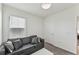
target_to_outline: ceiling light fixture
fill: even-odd
[[[51,3],[44,3],[40,5],[42,6],[41,7],[44,9],[49,9],[51,7]]]

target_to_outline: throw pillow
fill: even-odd
[[[10,45],[11,50],[14,50],[14,47],[11,41],[10,41],[5,42],[9,45]]]
[[[34,44],[38,43],[38,39],[39,38],[36,37],[32,38],[32,42],[30,43]]]
[[[38,41],[40,44],[40,39],[42,38],[38,37]]]
[[[6,53],[10,53],[13,52],[14,48],[14,47],[11,41],[9,41],[4,44],[5,48],[5,50],[8,52]]]

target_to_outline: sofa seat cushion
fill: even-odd
[[[30,44],[26,44],[28,45],[25,45],[18,50],[19,51],[26,49],[27,49],[34,46],[35,45]]]
[[[30,44],[26,44],[28,45],[25,45],[19,49],[9,54],[15,54],[16,55],[21,54],[25,52],[25,50],[29,49],[33,47],[34,50],[34,45]],[[29,51],[28,50],[28,52],[29,52]]]

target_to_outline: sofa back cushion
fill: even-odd
[[[24,45],[30,43],[31,41],[30,37],[24,37],[26,38],[21,38],[21,40],[23,44]]]
[[[14,38],[12,39],[8,39],[8,41],[12,41],[12,42],[18,39],[19,38]]]
[[[34,35],[30,36],[31,39],[35,37],[37,37],[37,35]]]
[[[16,50],[20,48],[21,46],[22,48],[22,44],[23,45],[21,40],[19,39],[13,41],[12,42],[14,46],[14,50]]]

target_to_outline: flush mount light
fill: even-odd
[[[51,3],[44,3],[40,5],[42,6],[41,7],[44,9],[49,9],[51,7]]]

